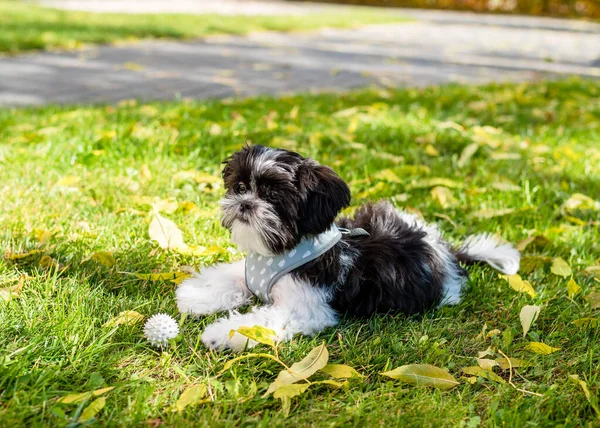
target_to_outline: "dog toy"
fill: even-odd
[[[174,339],[179,333],[179,328],[176,321],[170,316],[163,313],[159,313],[149,318],[144,326],[144,336],[148,341],[149,339],[151,346],[163,348],[167,346],[170,339]]]

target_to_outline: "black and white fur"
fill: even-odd
[[[256,343],[238,334],[229,337],[229,332],[242,326],[262,325],[276,331],[278,341],[290,340],[297,333],[312,335],[336,324],[340,314],[366,317],[376,313],[399,312],[410,314],[419,313],[437,305],[458,303],[468,274],[458,263],[485,262],[507,275],[517,273],[521,255],[509,244],[501,244],[489,234],[471,236],[456,250],[443,239],[437,227],[423,222],[413,215],[397,210],[389,201],[361,206],[352,218],[342,218],[336,223],[340,228],[364,228],[370,236],[351,237],[346,235],[327,253],[281,278],[271,289],[273,304],[254,307],[249,313],[240,314],[235,309],[251,302],[252,295],[245,284],[244,261],[210,267],[182,283],[176,292],[178,310],[198,316],[229,310],[229,316],[207,326],[201,338],[209,348],[241,350]],[[351,194],[348,186],[332,169],[293,152],[252,145],[239,151],[226,160],[223,176],[227,192],[221,203],[223,225],[231,231],[232,239],[241,249],[267,255],[281,254],[294,248],[303,237],[320,234],[329,228],[342,208],[349,206]]]

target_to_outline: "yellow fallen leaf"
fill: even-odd
[[[497,336],[495,335],[501,334],[501,331],[498,329],[493,329],[488,332],[485,337],[487,338],[491,338]]]
[[[40,259],[39,264],[42,268],[47,270],[52,269],[59,269],[59,270],[63,268],[58,261],[51,257],[46,255],[45,255]]]
[[[357,199],[363,199],[368,198],[374,195],[377,195],[378,193],[388,189],[388,185],[385,183],[381,181],[379,181],[373,186],[357,194]]]
[[[503,152],[492,152],[490,155],[490,159],[493,160],[519,160],[521,159],[521,155],[519,153]]]
[[[97,252],[95,253],[90,256],[90,260],[93,260],[108,268],[112,267],[115,263],[115,259],[111,252],[100,251],[102,252]]]
[[[353,368],[347,365],[337,364],[328,364],[322,368],[321,371],[336,379],[342,379],[354,377],[365,377],[360,374]]]
[[[530,282],[526,280],[523,280],[519,274],[512,275],[499,275],[503,278],[508,282],[509,286],[515,290],[515,291],[529,294],[531,297],[535,297],[535,291],[532,286]]]
[[[114,389],[114,387],[106,387],[94,391],[90,391],[82,393],[70,394],[67,395],[58,399],[56,403],[65,404],[79,404],[85,400],[93,396],[100,396]]]
[[[521,359],[509,357],[510,363],[509,365],[509,362],[506,358],[502,357],[503,358],[498,358],[494,360],[498,363],[498,366],[503,370],[507,370],[512,367],[513,368],[526,367],[528,366],[527,362]]]
[[[24,286],[27,276],[26,274],[21,274],[18,280],[18,283],[12,286],[0,288],[0,299],[8,302],[15,298],[18,298]]]
[[[215,123],[213,123],[209,129],[209,134],[212,136],[217,136],[222,134],[222,127],[219,125]]]
[[[460,384],[451,374],[440,368],[427,364],[412,364],[399,367],[391,371],[380,373],[382,375],[388,377],[418,386],[430,386],[439,388],[444,390],[451,389]]]
[[[203,257],[223,254],[227,253],[227,249],[217,246],[204,247],[202,246],[187,246],[183,247],[173,249],[180,254],[199,257]]]
[[[583,273],[587,275],[593,276],[597,278],[600,278],[600,265],[593,265],[595,266],[590,266],[584,269]]]
[[[229,334],[230,339],[236,332],[250,339],[263,344],[273,347],[275,346],[274,339],[277,335],[275,331],[259,325],[256,325],[252,327],[240,327],[236,330],[231,330]]]
[[[152,174],[147,164],[143,164],[140,169],[140,175],[144,180],[148,181],[152,180]]]
[[[495,352],[494,348],[491,347],[493,346],[489,346],[486,350],[482,351],[478,351],[478,358],[481,359],[489,355],[489,356],[493,356]]]
[[[79,185],[81,178],[82,177],[76,176],[65,176],[60,179],[56,184],[56,186],[63,187],[74,187]]]
[[[106,397],[99,397],[91,403],[84,409],[79,418],[78,421],[80,423],[86,422],[95,417],[104,407],[106,403]]]
[[[135,311],[123,311],[117,316],[109,320],[102,325],[102,327],[115,327],[121,325],[134,325],[141,322],[144,318],[143,315]]]
[[[600,292],[593,292],[586,296],[586,299],[590,305],[592,309],[600,308]]]
[[[488,219],[492,218],[506,216],[516,211],[512,208],[506,208],[504,209],[484,209],[480,210],[470,213],[470,216],[479,219]]]
[[[568,281],[567,288],[568,295],[571,299],[577,295],[582,291],[580,286],[577,284],[573,278],[572,278]]]
[[[46,245],[53,236],[60,232],[60,229],[57,227],[54,228],[50,230],[44,229],[35,229],[34,228],[33,233],[38,242],[40,246],[42,246]]]
[[[412,182],[407,188],[408,189],[430,188],[431,187],[441,186],[449,188],[460,188],[464,186],[456,181],[447,178],[435,177]]]
[[[376,174],[375,173],[374,178],[381,180],[383,180],[395,183],[402,183],[402,181],[392,170],[388,169],[383,169]]]
[[[28,252],[19,254],[11,253],[7,250],[4,255],[4,259],[5,258],[9,260],[18,260],[30,257],[33,255],[35,255],[43,252],[43,250],[35,249],[37,250],[32,250]]]
[[[523,273],[528,274],[548,264],[552,261],[552,258],[544,256],[523,256],[521,259],[519,271]]]
[[[506,180],[502,180],[502,181],[495,182],[491,185],[494,189],[506,192],[512,191],[516,191],[517,192],[522,190],[521,186],[519,186],[511,182]]]
[[[436,157],[439,156],[439,151],[434,147],[430,144],[429,144],[425,146],[424,152],[425,154],[432,157]]]
[[[551,272],[555,274],[556,275],[561,276],[566,278],[572,274],[572,272],[571,268],[565,260],[559,257],[555,258],[554,257],[551,268]]]
[[[494,367],[499,365],[500,364],[496,361],[491,359],[479,359],[478,357],[477,362],[478,364],[482,369],[492,371]]]
[[[178,204],[178,208],[182,210],[185,213],[196,213],[200,212],[200,210],[198,206],[193,202],[189,201],[183,201]]]
[[[175,408],[178,412],[183,411],[187,406],[199,404],[202,399],[207,395],[208,390],[206,385],[202,384],[197,384],[189,387],[180,395],[176,403]]]
[[[173,177],[174,182],[176,186],[186,183],[204,184],[208,184],[212,186],[220,185],[222,183],[222,179],[220,177],[214,176],[204,172],[196,170],[184,170],[176,173]]]
[[[578,375],[569,375],[569,378],[574,382],[580,386],[587,400],[588,401],[598,417],[600,417],[600,408],[598,404],[598,398],[589,391],[588,387],[586,382],[580,379]]]
[[[599,319],[595,318],[585,317],[587,318],[582,318],[572,321],[572,324],[576,325],[577,327],[584,328],[593,328],[598,326],[599,324]]]
[[[577,210],[593,210],[600,211],[600,202],[593,199],[586,195],[579,193],[575,193],[563,204],[563,208],[567,211],[571,212]]]
[[[441,186],[437,186],[431,189],[431,194],[432,198],[438,202],[443,208],[447,208],[457,206],[459,202],[453,195],[450,189],[446,187]]]
[[[539,314],[541,307],[534,305],[526,305],[521,309],[520,316],[520,320],[523,330],[523,337],[527,337],[526,336],[532,324],[537,318]]]
[[[157,115],[158,114],[158,110],[155,106],[149,105],[144,105],[140,107],[138,111],[142,114],[146,116],[153,117]]]
[[[579,226],[583,226],[587,225],[587,222],[576,217],[567,215],[566,214],[565,219],[574,224]]]
[[[170,214],[174,212],[179,208],[179,204],[174,197],[163,199],[159,197],[141,196],[134,196],[132,199],[136,204],[147,207],[151,207],[158,212]]]
[[[555,352],[560,350],[560,348],[555,348],[541,342],[530,342],[526,345],[525,349],[527,349],[537,354],[545,355],[549,355]]]
[[[474,376],[482,377],[482,378],[500,383],[507,383],[502,378],[490,370],[484,369],[478,366],[471,366],[462,368],[462,371],[467,374]]]
[[[174,272],[157,273],[145,274],[137,274],[139,273],[134,274],[138,279],[152,281],[170,281],[176,284],[180,284],[183,280],[192,276],[191,274],[186,272],[180,271]]]
[[[532,245],[536,246],[543,247],[549,244],[551,240],[542,235],[535,235],[521,241],[516,245],[516,249],[522,253],[528,246]]]
[[[296,383],[297,382],[306,379],[311,376],[319,370],[326,366],[329,356],[325,343],[312,349],[306,357],[300,361],[293,364],[289,369],[285,369],[281,371],[273,383],[269,387],[264,396],[267,396],[282,386]]]
[[[181,231],[174,222],[166,218],[162,217],[156,210],[153,214],[153,218],[149,227],[149,234],[151,239],[157,242],[161,248],[166,249],[182,248],[187,247],[183,239],[183,235]]]
[[[462,168],[467,165],[473,156],[478,150],[479,148],[479,144],[475,143],[471,143],[464,148],[457,162],[458,168]]]

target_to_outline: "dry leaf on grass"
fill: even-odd
[[[85,392],[83,393],[69,394],[58,399],[56,403],[65,404],[79,404],[88,399],[95,396],[100,396],[114,389],[114,387],[105,387],[97,390]]]
[[[170,281],[176,284],[180,284],[183,280],[192,276],[190,273],[182,271],[178,271],[174,272],[154,273],[143,274],[139,273],[134,274],[138,279],[152,281]]]
[[[598,417],[600,417],[600,408],[598,404],[598,398],[589,391],[588,387],[586,382],[580,379],[578,375],[569,375],[569,377],[572,381],[580,386],[587,400],[588,401]]]
[[[522,308],[520,315],[520,320],[523,330],[523,337],[526,337],[527,333],[531,326],[538,316],[540,311],[540,307],[535,305],[527,305]]]
[[[195,405],[200,404],[201,400],[208,394],[207,386],[203,384],[196,384],[188,387],[179,397],[176,402],[175,407],[176,411],[181,412],[187,407],[191,405]]]
[[[598,326],[600,324],[598,319],[597,318],[585,317],[586,318],[582,318],[572,321],[572,324],[576,325],[577,327],[584,328],[594,328]]]
[[[102,265],[108,268],[112,267],[116,262],[114,257],[111,252],[101,251],[93,254],[88,259],[93,260]]]
[[[80,416],[78,420],[79,423],[87,422],[96,416],[104,407],[106,403],[106,397],[99,397],[87,406],[83,411]]]
[[[149,227],[149,232],[150,238],[158,243],[161,248],[166,249],[174,249],[187,247],[183,239],[183,235],[181,231],[174,222],[162,216],[156,211],[154,211],[152,220]]]
[[[567,286],[567,292],[569,297],[572,298],[579,294],[582,290],[580,286],[577,284],[573,278],[572,278],[568,281]]]
[[[549,239],[542,235],[535,235],[521,241],[516,245],[516,249],[521,252],[525,251],[525,249],[531,245],[542,247],[546,246],[550,243]]]
[[[388,377],[418,386],[429,386],[447,390],[459,385],[459,382],[448,372],[440,368],[427,364],[412,364],[399,367],[393,370],[379,374]]]
[[[515,291],[529,294],[531,297],[535,297],[535,291],[532,286],[527,280],[523,280],[519,274],[515,274],[513,275],[499,275],[503,278],[508,282],[509,286],[515,290]]]
[[[484,369],[479,366],[471,366],[462,368],[462,371],[467,374],[474,376],[481,377],[488,380],[500,383],[506,383],[503,379],[492,371]]]
[[[432,198],[438,202],[443,208],[448,208],[452,207],[457,206],[459,202],[453,195],[450,189],[446,187],[441,186],[437,186],[431,189],[431,194]]]
[[[560,350],[560,348],[555,348],[541,342],[530,342],[526,345],[525,349],[527,349],[537,354],[544,355],[549,355],[555,352]]]
[[[354,377],[365,377],[360,374],[353,368],[347,365],[337,364],[328,364],[323,367],[320,371],[327,374],[332,377],[338,379],[344,379]]]
[[[280,387],[284,385],[289,385],[308,378],[316,372],[324,367],[327,363],[329,355],[324,343],[323,344],[311,350],[307,356],[299,362],[294,363],[289,369],[285,369],[281,371],[273,383],[269,387],[264,396],[266,396],[275,391]]]
[[[236,330],[231,330],[229,334],[230,339],[236,332],[250,339],[263,344],[273,347],[275,346],[274,340],[272,340],[276,337],[276,333],[274,330],[258,325],[251,327],[240,327]]]
[[[134,325],[139,323],[145,319],[143,315],[135,311],[123,311],[117,316],[109,320],[102,325],[102,327],[115,327],[121,325]]]
[[[11,286],[0,288],[0,300],[7,302],[11,301],[11,300],[19,297],[21,292],[28,277],[27,274],[21,274],[18,280],[17,284]]]
[[[563,259],[559,257],[553,259],[551,268],[551,272],[556,275],[561,276],[565,278],[572,274],[572,270],[568,263]]]

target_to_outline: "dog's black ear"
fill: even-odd
[[[312,159],[308,159],[298,167],[297,177],[299,189],[304,200],[303,206],[300,211],[299,231],[304,235],[315,235],[326,231],[330,226],[341,209],[349,205],[351,197],[350,190],[345,182],[329,167],[320,165]]]

